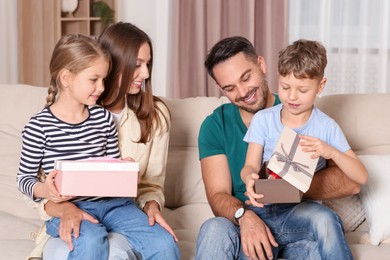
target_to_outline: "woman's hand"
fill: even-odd
[[[123,158],[122,160],[131,162],[135,162],[135,160],[131,157],[125,157],[127,158]]]
[[[131,162],[135,162],[135,160],[131,157],[125,157],[127,158],[123,158],[122,160]],[[139,172],[138,173],[137,183],[138,185],[141,181],[141,178]]]
[[[68,202],[64,202],[61,209],[60,218],[59,235],[61,239],[67,243],[71,252],[74,248],[72,242],[72,231],[75,238],[78,238],[80,233],[80,225],[82,220],[86,220],[91,222],[95,224],[99,224],[98,220],[93,217],[89,214],[85,212],[72,203]]]
[[[146,214],[147,214],[150,227],[151,226],[153,226],[156,222],[170,233],[173,237],[176,242],[178,242],[178,238],[176,236],[174,232],[167,222],[166,222],[161,213],[159,205],[156,201],[152,200],[153,201],[148,201],[145,205],[143,209]]]

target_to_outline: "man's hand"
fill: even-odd
[[[93,217],[89,214],[80,209],[72,203],[67,203],[63,206],[63,210],[60,215],[60,219],[59,234],[60,238],[67,243],[71,252],[74,248],[72,242],[72,231],[75,238],[78,238],[80,233],[80,225],[82,220],[86,220],[96,224],[99,224],[98,220]]]
[[[240,228],[241,242],[244,254],[251,259],[254,260],[260,259],[261,260],[269,259],[273,259],[272,246],[279,247],[273,236],[270,230],[262,220],[251,210],[247,210],[242,218],[239,219]]]
[[[156,201],[152,200],[153,201],[148,201],[144,207],[144,211],[147,215],[148,217],[149,225],[152,226],[157,222],[160,226],[167,230],[173,237],[176,242],[178,242],[178,239],[172,229],[163,217],[161,213],[159,205]]]

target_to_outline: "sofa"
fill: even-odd
[[[352,147],[363,161],[369,172],[369,182],[361,188],[360,194],[344,198],[324,201],[325,204],[335,210],[343,219],[346,236],[355,259],[360,260],[374,259],[379,260],[390,259],[390,227],[387,220],[390,197],[390,160],[390,94],[345,94],[324,96],[317,100],[317,106],[332,117],[339,123]],[[163,98],[171,112],[172,124],[165,186],[166,204],[163,213],[179,239],[178,243],[183,260],[194,259],[197,234],[202,223],[213,215],[205,194],[198,157],[197,137],[201,121],[217,107],[228,100],[223,97],[195,97],[197,98],[177,99]],[[21,146],[21,130],[31,116],[44,106],[47,88],[18,84],[0,84],[0,96],[2,100],[0,104],[0,221],[0,259],[24,259],[34,247],[34,237],[42,223],[36,210],[29,207],[16,187],[16,176]]]

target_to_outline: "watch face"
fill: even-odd
[[[235,214],[235,218],[238,219],[238,218],[242,217],[242,216],[244,213],[244,208],[239,208],[236,212]]]

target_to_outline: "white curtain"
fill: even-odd
[[[17,36],[18,31],[17,28],[17,1],[0,0],[0,33],[1,37],[0,44],[0,55],[1,59],[0,66],[0,83],[17,83],[18,79],[18,60],[17,51],[18,47]]]
[[[327,48],[328,58],[328,65],[325,73],[328,80],[323,94],[352,93],[390,93],[390,1],[386,0],[289,0],[289,43],[301,38],[320,41]]]

